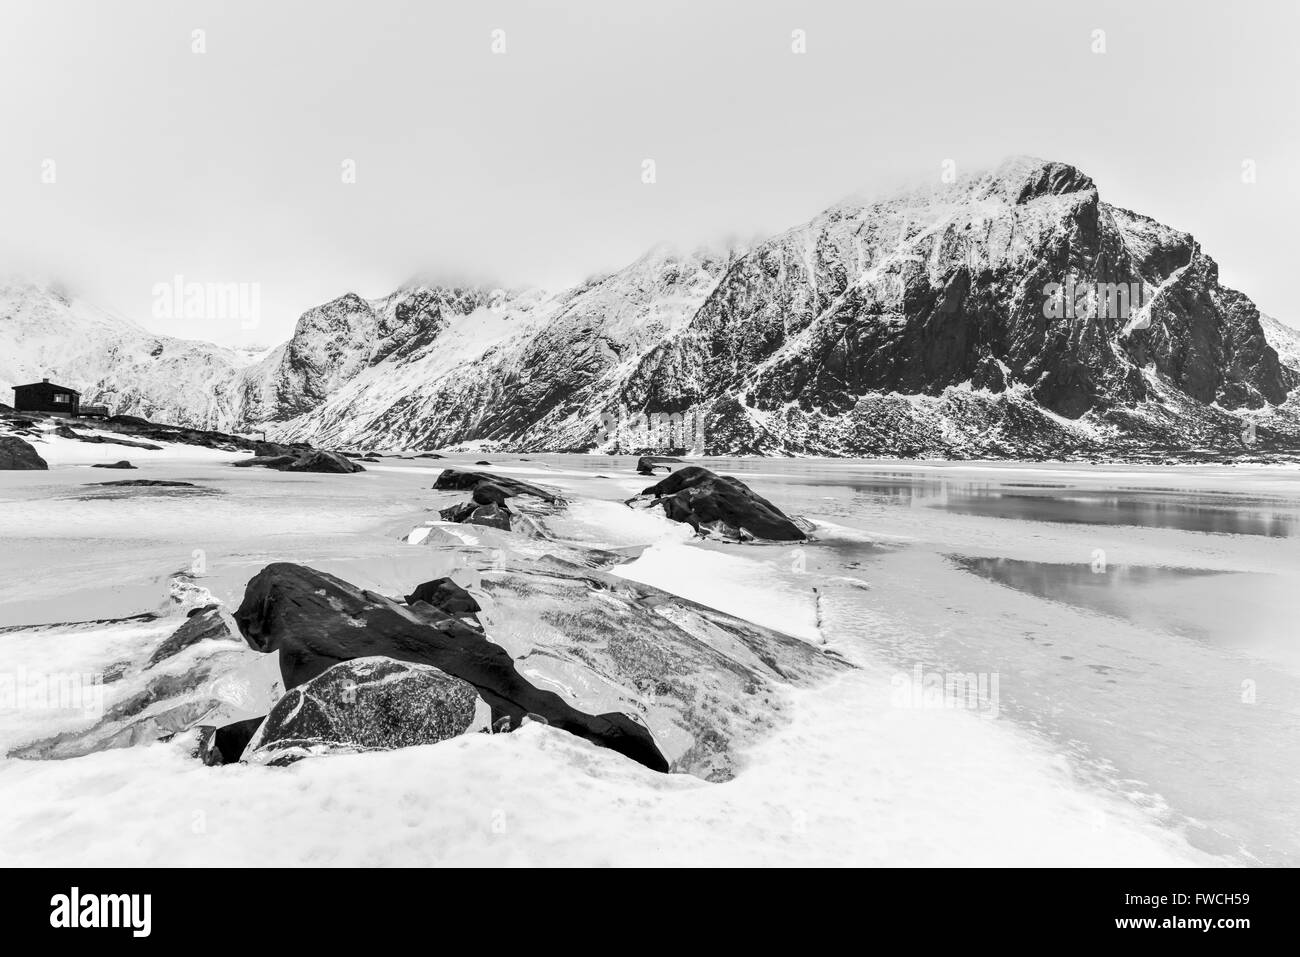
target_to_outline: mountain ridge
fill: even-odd
[[[1092,178],[1069,164],[1016,156],[993,169],[883,198],[847,198],[801,224],[750,246],[681,252],[659,245],[623,268],[557,291],[409,284],[378,300],[349,293],[303,312],[290,338],[253,364],[238,365],[235,350],[155,336],[133,324],[104,333],[104,317],[53,299],[15,319],[10,299],[0,297],[0,339],[33,326],[32,313],[96,331],[85,350],[38,349],[20,368],[45,360],[44,372],[126,412],[228,431],[264,429],[269,437],[348,446],[430,448],[469,443],[516,451],[648,451],[608,425],[648,414],[697,416],[708,454],[905,455],[958,458],[1136,458],[1300,453],[1299,338],[1218,279],[1218,265],[1189,234],[1103,200]],[[1053,288],[1086,291],[1054,317]]]

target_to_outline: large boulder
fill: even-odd
[[[365,472],[364,467],[353,462],[343,454],[320,450],[306,450],[284,454],[258,455],[251,458],[240,460],[230,463],[238,467],[264,467],[279,471],[325,473],[348,473]]]
[[[266,455],[256,455],[250,458],[238,460],[230,463],[237,467],[263,467],[275,469],[281,469],[297,460],[297,456],[292,454],[270,454]]]
[[[24,440],[13,436],[0,436],[0,470],[48,470],[49,466],[32,445]]]
[[[623,713],[585,714],[553,692],[536,688],[519,674],[510,655],[475,628],[451,617],[432,623],[396,602],[309,567],[288,563],[270,564],[250,581],[234,618],[248,644],[259,652],[278,651],[286,689],[304,684],[339,662],[377,656],[432,666],[472,684],[491,708],[494,726],[515,727],[528,715],[537,715],[555,727],[618,752],[658,771],[669,767],[647,729]]]
[[[497,528],[507,531],[511,530],[510,512],[503,507],[493,504],[476,506],[462,521],[466,524],[473,524]]]
[[[714,781],[729,780],[743,764],[747,752],[790,718],[796,706],[789,694],[791,686],[818,684],[851,667],[830,648],[769,629],[585,564],[506,551],[503,555],[485,553],[475,594],[484,608],[478,615],[491,641],[505,649],[537,686],[570,689],[576,703],[588,711],[626,711],[636,714],[649,729],[672,770]],[[810,592],[802,608],[790,608],[791,620],[813,621],[815,598]]]
[[[191,646],[205,640],[239,641],[238,636],[233,635],[220,612],[220,606],[212,604],[191,609],[188,618],[176,631],[161,643],[151,656],[144,668],[150,668]]]
[[[670,519],[689,524],[700,533],[714,533],[733,538],[753,538],[778,541],[797,541],[806,539],[806,533],[774,505],[754,492],[744,483],[734,477],[718,475],[700,466],[689,466],[669,475],[655,485],[644,490],[643,495],[652,497]]]
[[[479,486],[486,485],[499,489],[507,496],[513,496],[526,494],[536,496],[548,502],[562,505],[564,500],[554,492],[528,482],[506,476],[488,473],[462,470],[448,468],[443,470],[435,481],[433,488],[437,490],[460,490],[475,491]]]
[[[265,719],[264,717],[256,717],[235,722],[220,727],[208,726],[200,726],[196,754],[206,765],[213,766],[237,763],[241,758],[248,744]]]
[[[305,756],[390,749],[431,744],[465,733],[474,723],[481,701],[474,687],[433,667],[379,656],[355,659],[332,666],[311,681],[289,690],[276,704],[249,743],[245,757],[249,762],[281,765]]]
[[[405,600],[408,605],[424,602],[453,616],[469,616],[481,610],[479,604],[468,591],[449,577],[443,577],[416,586],[412,593],[406,596]]]
[[[479,505],[494,505],[505,507],[507,498],[511,497],[513,493],[494,482],[484,482],[475,486],[472,491],[472,501]]]
[[[92,465],[92,467],[110,469],[130,470],[137,469],[128,460],[121,460],[113,463],[99,463]]]
[[[338,473],[348,473],[365,472],[364,467],[335,452],[316,450],[302,456],[283,468],[284,471],[295,472]]]
[[[462,502],[439,510],[439,516],[444,521],[456,523],[463,523],[471,516],[478,506],[471,502]]]
[[[644,455],[639,458],[636,467],[638,474],[654,476],[656,468],[661,468],[665,471],[671,472],[671,464],[679,464],[683,461],[679,458],[668,456]]]
[[[161,450],[162,446],[150,443],[122,439],[99,435],[85,435],[78,433],[66,425],[61,425],[53,430],[54,434],[60,437],[92,444],[111,444],[147,450]]]

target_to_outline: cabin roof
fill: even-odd
[[[33,388],[46,388],[80,395],[81,393],[77,390],[46,381],[13,386],[14,390]]]

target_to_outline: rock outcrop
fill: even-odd
[[[0,440],[0,470],[48,470],[48,463],[41,457],[33,446],[23,439],[10,435],[1,435]]]
[[[260,652],[278,651],[286,688],[294,688],[318,676],[336,663],[377,656],[431,666],[473,685],[491,708],[494,727],[514,728],[529,714],[539,715],[553,726],[618,752],[658,771],[669,767],[647,729],[621,713],[590,715],[576,709],[555,693],[534,687],[519,674],[508,653],[485,638],[482,632],[450,617],[433,625],[392,600],[358,588],[328,574],[301,565],[278,563],[268,566],[250,581],[234,618],[249,645]]]
[[[243,759],[253,763],[283,765],[304,757],[398,748],[432,744],[466,733],[473,726],[481,701],[474,687],[431,666],[370,656],[336,664],[308,682],[288,690],[265,719],[249,743]]]
[[[689,466],[673,473],[642,492],[671,519],[689,524],[698,532],[736,540],[800,541],[806,539],[806,533],[779,509],[735,477],[718,475],[703,467]]]

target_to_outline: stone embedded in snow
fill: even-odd
[[[92,467],[99,468],[113,469],[132,470],[137,468],[126,460],[121,460],[114,463],[99,463],[92,465]]]
[[[744,483],[732,476],[721,476],[699,466],[689,466],[666,477],[655,485],[644,490],[643,495],[652,497],[670,519],[689,524],[699,532],[716,534],[735,539],[749,537],[773,541],[795,541],[807,539],[805,532],[774,505],[755,493]]]
[[[449,577],[442,577],[416,586],[412,593],[406,596],[405,601],[409,605],[419,602],[424,602],[453,616],[465,616],[474,614],[480,610],[480,606],[468,591]]]
[[[296,453],[273,455],[260,455],[230,463],[238,467],[264,467],[279,471],[327,473],[348,473],[365,472],[364,467],[357,464],[342,454],[320,450],[310,450]]]
[[[52,432],[59,437],[92,444],[111,444],[153,451],[160,451],[164,447],[150,443],[128,440],[100,435],[85,435],[77,432],[67,425],[59,425]]]
[[[22,439],[12,436],[0,436],[0,470],[48,470],[48,463],[40,456],[32,445]]]
[[[432,744],[463,734],[473,726],[481,701],[473,686],[434,667],[376,656],[336,664],[308,682],[289,690],[265,719],[247,747],[244,760],[254,763],[282,765],[305,756],[391,749]]]
[[[235,722],[220,727],[210,726],[202,726],[198,729],[199,733],[195,755],[206,765],[213,766],[237,763],[241,758],[248,744],[266,718],[256,717]]]
[[[672,472],[669,462],[675,464],[683,462],[680,458],[669,456],[646,455],[639,457],[636,468],[638,474],[647,475],[655,475],[655,468],[662,468],[666,471]]]
[[[175,632],[161,643],[151,656],[145,667],[150,668],[191,646],[205,640],[216,640],[241,641],[240,636],[232,633],[224,618],[218,605],[210,604],[191,610],[187,619]]]
[[[292,472],[347,473],[365,472],[363,467],[334,452],[317,450],[308,453],[288,465],[284,466],[282,470]]]
[[[285,687],[292,688],[305,683],[339,662],[375,656],[434,666],[473,685],[491,708],[494,725],[517,726],[528,713],[540,715],[555,727],[618,752],[658,771],[669,767],[647,729],[623,713],[587,714],[553,692],[536,688],[519,674],[510,655],[474,628],[453,618],[431,623],[396,602],[309,567],[288,563],[273,563],[250,580],[234,619],[250,646],[262,652],[278,651]]]
[[[481,485],[489,485],[502,490],[509,496],[533,495],[553,504],[563,504],[563,499],[554,492],[528,482],[501,475],[447,468],[443,470],[435,481],[433,488],[439,490],[465,490],[472,491]]]
[[[463,502],[440,510],[439,515],[442,520],[457,523],[464,523],[477,507],[471,502]]]
[[[204,488],[191,483],[182,481],[139,479],[121,480],[93,483],[89,483],[97,487],[112,487],[116,488],[139,487],[184,488]],[[204,491],[213,491],[208,488]]]
[[[790,719],[788,688],[821,682],[852,669],[841,657],[826,649],[654,588],[591,568],[549,557],[540,559],[509,554],[481,569],[480,590],[490,602],[480,616],[492,641],[504,648],[535,683],[564,690],[576,703],[589,710],[630,711],[639,715],[674,770],[712,781],[728,780],[743,763],[745,750]]]
[[[476,506],[462,521],[466,524],[480,525],[497,528],[507,531],[511,530],[510,512],[503,507],[493,504]]]
[[[507,498],[511,497],[514,493],[503,487],[493,482],[484,482],[475,486],[472,491],[472,502],[481,505],[496,505],[505,507]]]
[[[279,469],[295,461],[297,457],[292,454],[270,454],[266,455],[256,455],[247,459],[243,459],[229,463],[237,467],[265,467],[275,469]]]

